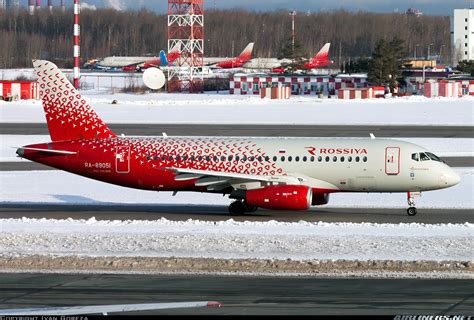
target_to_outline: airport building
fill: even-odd
[[[454,9],[453,36],[454,61],[456,66],[458,61],[465,60],[474,60],[474,9]]]
[[[0,9],[7,9],[18,8],[19,6],[19,0],[0,0]]]

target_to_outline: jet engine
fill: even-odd
[[[245,203],[248,205],[252,205],[258,207],[276,210],[305,210],[309,208],[312,202],[312,190],[310,187],[298,185],[277,185],[273,186],[269,186],[259,189],[249,190],[246,192]]]
[[[329,201],[329,193],[319,193],[313,192],[312,198],[311,205],[315,206],[316,205],[324,205],[328,203]]]

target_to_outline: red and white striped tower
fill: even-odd
[[[74,59],[73,80],[73,84],[76,89],[78,89],[79,85],[80,71],[79,65],[80,49],[79,41],[80,31],[79,19],[80,9],[79,0],[74,0]]]
[[[40,0],[36,0],[36,9],[39,10],[41,6]]]
[[[34,0],[29,0],[29,13],[30,15],[34,15],[34,11],[35,9],[34,4]]]
[[[178,44],[180,56],[176,60],[176,67],[172,68],[168,68],[168,91],[172,92],[189,90],[189,92],[202,92],[203,86],[203,75],[202,71],[204,52],[204,0],[168,0],[168,53]]]

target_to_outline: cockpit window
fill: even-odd
[[[419,161],[419,154],[417,153],[413,153],[412,155],[412,159],[416,161]]]
[[[426,161],[430,160],[429,156],[425,153],[420,153],[420,157],[421,161]]]
[[[435,161],[442,162],[442,160],[438,157],[432,153],[428,152],[425,153],[429,156],[429,158]]]

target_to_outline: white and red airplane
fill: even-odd
[[[314,205],[322,205],[328,203],[330,193],[341,192],[400,192],[407,193],[409,215],[415,215],[414,199],[420,192],[445,188],[456,185],[460,180],[459,176],[435,155],[420,146],[402,141],[387,139],[327,139],[293,138],[207,137],[134,137],[118,136],[113,133],[69,82],[60,70],[51,62],[37,60],[33,62],[40,87],[51,142],[29,145],[19,148],[16,153],[21,157],[59,169],[97,180],[128,187],[156,191],[189,191],[227,194],[235,201],[229,205],[229,213],[240,214],[261,208],[287,210],[305,210]]]
[[[330,43],[326,43],[313,57],[308,60],[304,61],[298,61],[291,59],[283,58],[285,59],[269,58],[258,58],[252,59],[248,62],[243,65],[244,68],[251,69],[268,69],[274,72],[283,72],[290,67],[296,70],[322,68],[332,64],[333,62],[332,60],[328,60],[328,56],[330,45]]]
[[[230,69],[233,68],[240,68],[244,65],[243,64],[250,60],[252,54],[254,43],[252,42],[251,41],[237,57],[225,60],[209,65],[209,67],[214,68]]]

